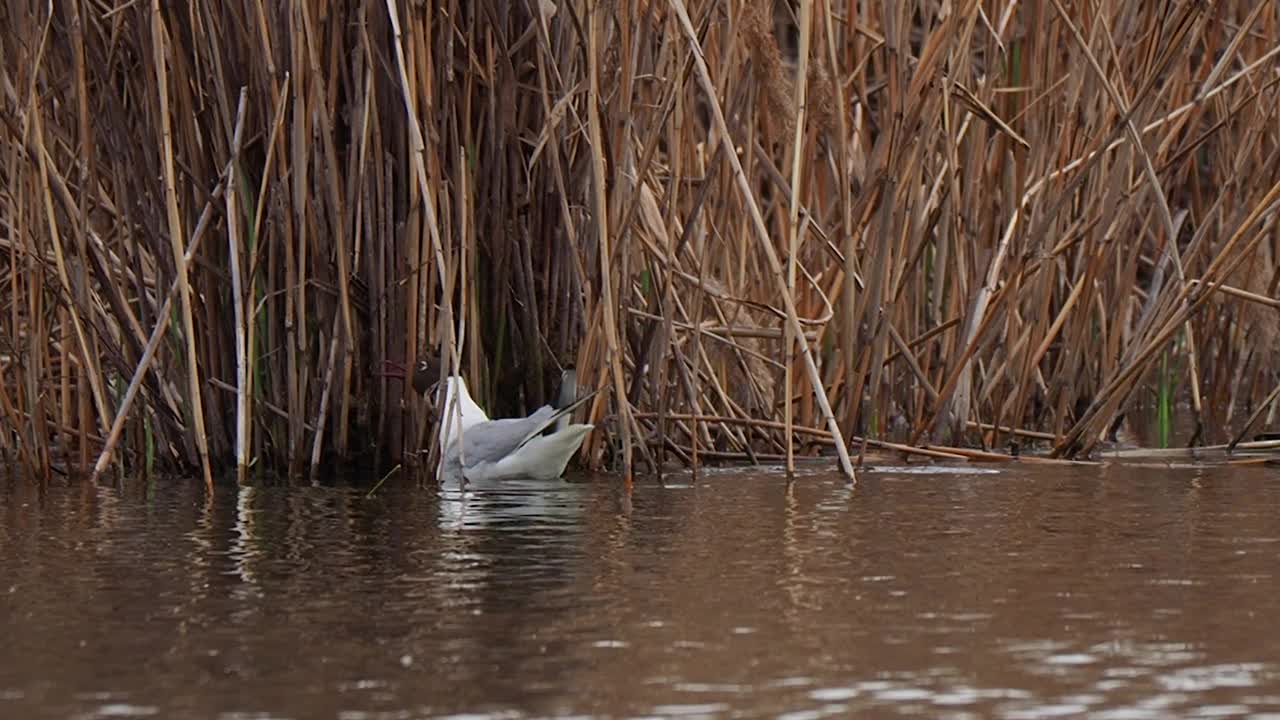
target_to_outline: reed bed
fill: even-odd
[[[869,446],[986,459],[954,450],[1040,443],[1055,457],[1088,457],[1130,408],[1157,401],[1193,418],[1196,443],[1234,442],[1273,420],[1277,395],[1280,5],[1258,2],[994,0],[884,2],[653,0],[459,0],[322,2],[73,0],[0,4],[0,454],[38,478],[55,469],[191,467],[204,476],[270,467],[301,475],[339,457],[415,458],[436,419],[429,402],[380,372],[384,363],[444,357],[496,416],[523,412],[553,396],[561,367],[576,365],[581,386],[602,391],[579,413],[597,425],[580,460],[625,471],[729,458],[782,459],[835,451],[842,467]]]

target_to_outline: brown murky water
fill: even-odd
[[[1029,718],[1090,715],[1115,718],[1280,716],[1280,483],[1275,470],[1155,465],[1062,469],[880,468],[851,490],[832,475],[809,474],[788,491],[778,476],[763,472],[716,473],[695,485],[637,486],[630,515],[621,514],[610,479],[442,491],[390,486],[367,500],[362,487],[232,488],[208,504],[194,484],[174,482],[128,488],[52,487],[40,492],[24,482],[0,483],[0,717],[404,718],[430,716],[784,716],[792,720],[843,715]]]

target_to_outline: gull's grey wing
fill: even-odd
[[[468,466],[489,462],[497,462],[515,451],[530,437],[537,434],[551,422],[557,413],[551,406],[543,406],[526,418],[514,418],[494,420],[479,423],[465,430],[463,437],[464,458]],[[451,464],[457,464],[459,460],[457,443],[453,443],[446,452],[444,461]]]

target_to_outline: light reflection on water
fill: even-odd
[[[1268,471],[1244,467],[868,467],[854,488],[824,468],[804,468],[792,486],[769,472],[723,471],[669,478],[667,488],[640,482],[628,507],[609,478],[441,487],[385,486],[370,498],[362,487],[230,488],[207,503],[195,483],[173,482],[125,487],[0,485],[0,717],[97,717],[342,718],[592,716],[714,717],[763,714],[799,719],[867,714],[942,717],[1280,717],[1280,647],[1270,632],[1280,601],[1275,562],[1280,494]]]

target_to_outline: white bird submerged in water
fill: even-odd
[[[569,414],[592,395],[576,399],[576,371],[569,369],[563,372],[557,407],[545,405],[526,418],[491,419],[471,396],[464,380],[457,375],[446,378],[439,437],[443,475],[447,478],[461,477],[469,481],[486,481],[525,478],[548,480],[559,478],[587,435],[593,428],[593,424],[569,424]],[[424,362],[418,369],[418,375],[424,375],[428,367]],[[415,377],[415,386],[424,384]]]

